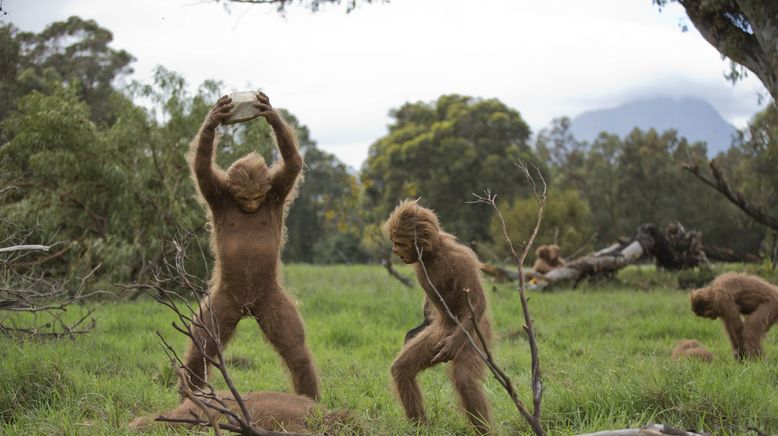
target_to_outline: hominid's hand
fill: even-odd
[[[231,103],[232,99],[226,95],[220,98],[208,114],[204,122],[204,128],[211,130],[214,130],[222,121],[230,116],[232,112],[233,106]]]
[[[431,363],[447,362],[453,358],[458,348],[458,341],[456,341],[456,335],[450,335],[439,342],[434,346],[433,350],[438,351],[431,361]]]
[[[254,106],[260,109],[260,116],[264,117],[272,126],[282,121],[279,115],[275,110],[270,103],[269,97],[265,93],[261,91],[257,91],[256,96],[257,100],[254,104]]]

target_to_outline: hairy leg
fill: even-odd
[[[289,369],[291,374],[295,392],[315,400],[319,400],[319,382],[313,358],[306,344],[303,324],[298,311],[294,304],[280,288],[266,293],[253,307],[251,312],[256,318],[261,329],[268,340],[279,353]]]
[[[184,359],[184,364],[188,369],[189,387],[193,389],[202,388],[207,380],[208,364],[206,356],[212,357],[216,355],[217,345],[213,338],[217,338],[223,348],[231,337],[241,317],[241,313],[232,300],[225,292],[220,292],[217,288],[210,297],[205,298],[201,301],[199,311],[195,318],[195,324],[191,328],[194,337],[194,341],[190,340]],[[195,344],[195,340],[200,346]]]
[[[466,344],[462,350],[453,360],[449,370],[449,375],[459,396],[462,407],[465,411],[468,418],[479,434],[488,434],[492,425],[490,413],[490,407],[483,386],[485,375],[484,368],[485,364],[470,345]]]
[[[391,372],[397,392],[406,414],[407,418],[417,422],[423,423],[427,422],[422,396],[415,376],[421,371],[432,366],[431,360],[435,355],[434,347],[443,337],[440,327],[436,325],[431,325],[423,330],[406,344],[391,366]]]
[[[762,354],[761,341],[766,333],[770,328],[778,315],[778,306],[767,304],[762,304],[752,313],[745,318],[742,335],[744,344],[744,349],[746,357],[753,358],[759,358]]]

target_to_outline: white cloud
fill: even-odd
[[[114,33],[114,47],[125,49],[137,57],[135,77],[149,81],[152,68],[158,64],[183,74],[194,87],[206,79],[224,80],[229,91],[261,86],[276,105],[287,108],[303,122],[320,145],[356,168],[367,155],[367,146],[386,132],[389,110],[409,101],[432,101],[445,92],[499,99],[518,110],[535,131],[548,125],[551,119],[563,115],[574,116],[583,111],[617,105],[635,97],[664,96],[705,98],[729,120],[740,127],[757,110],[756,93],[765,90],[754,77],[733,87],[721,77],[726,67],[719,54],[692,29],[681,33],[678,24],[685,14],[675,3],[660,13],[649,1],[511,0],[393,0],[388,4],[362,5],[349,15],[340,7],[330,6],[315,14],[293,5],[283,18],[271,7],[232,5],[228,14],[220,4],[190,0],[115,2],[96,0],[5,0],[8,18],[21,29],[39,31],[48,23],[75,15],[91,18]]]

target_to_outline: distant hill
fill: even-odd
[[[721,116],[709,103],[701,99],[687,98],[676,100],[668,98],[653,98],[655,99],[638,100],[627,103],[615,108],[597,110],[585,112],[572,119],[572,132],[577,140],[592,142],[602,130],[623,137],[636,127],[645,130],[653,128],[660,132],[673,128],[690,142],[703,141],[707,143],[708,155],[712,156],[730,147],[736,128],[725,120]]]

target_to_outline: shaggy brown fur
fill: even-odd
[[[696,315],[712,319],[721,318],[730,340],[735,358],[755,358],[762,355],[761,340],[778,318],[778,288],[758,277],[736,273],[726,273],[713,280],[709,286],[692,291],[690,295],[692,309]]]
[[[393,243],[393,252],[407,264],[414,264],[418,280],[425,292],[432,322],[406,343],[390,368],[399,397],[408,418],[420,422],[426,422],[422,396],[415,377],[419,372],[442,362],[452,361],[449,370],[450,378],[471,423],[481,433],[488,433],[491,426],[490,408],[482,385],[484,381],[484,363],[468,342],[464,333],[446,313],[443,305],[430,283],[434,285],[451,311],[478,342],[474,327],[476,322],[487,343],[491,338],[491,331],[485,296],[481,285],[479,269],[480,263],[471,249],[459,243],[454,236],[443,231],[434,212],[418,205],[416,201],[404,201],[393,211],[384,227]],[[422,251],[421,259],[429,275],[428,281],[416,250],[415,240]],[[476,319],[472,317],[468,305],[468,295],[475,309]]]
[[[696,340],[690,339],[692,340],[680,340],[672,352],[671,359],[677,361],[683,358],[694,358],[709,362],[713,360],[713,354],[705,347]]]
[[[224,345],[228,342],[239,320],[247,315],[255,318],[265,336],[282,357],[290,371],[296,392],[316,400],[319,395],[319,385],[312,357],[306,345],[303,324],[295,305],[286,294],[279,279],[280,255],[284,237],[284,215],[289,201],[294,195],[302,164],[294,133],[271,106],[267,96],[260,92],[255,103],[274,131],[282,159],[268,169],[262,157],[253,153],[238,160],[225,172],[214,164],[214,128],[229,115],[232,108],[228,96],[222,97],[206,118],[187,156],[202,201],[207,204],[215,263],[210,284],[210,294],[201,303],[199,319]],[[189,372],[190,387],[201,388],[207,378],[207,365],[203,355],[191,341],[184,360]],[[193,329],[197,343],[204,343],[205,352],[213,357],[217,346],[202,329]]]
[[[534,271],[541,274],[545,274],[554,269],[565,265],[564,261],[560,256],[560,246],[553,244],[551,245],[541,245],[536,250],[536,259],[533,266]]]
[[[252,392],[241,395],[251,417],[251,421],[254,426],[268,430],[278,431],[299,432],[318,431],[320,426],[315,426],[317,417],[321,416],[322,425],[325,430],[347,424],[351,416],[346,412],[329,412],[322,406],[307,397],[287,393],[275,392]],[[160,422],[154,420],[159,416],[174,419],[199,419],[207,422],[206,414],[190,400],[186,400],[172,410],[158,414],[140,417],[130,423],[130,429],[137,431],[149,431],[158,426],[165,425],[171,428],[192,427],[191,424],[182,423]],[[216,393],[229,407],[232,411],[241,416],[240,408],[230,392],[225,391]],[[217,422],[225,418],[224,414],[209,409]],[[204,403],[217,404],[212,400],[203,400]]]

